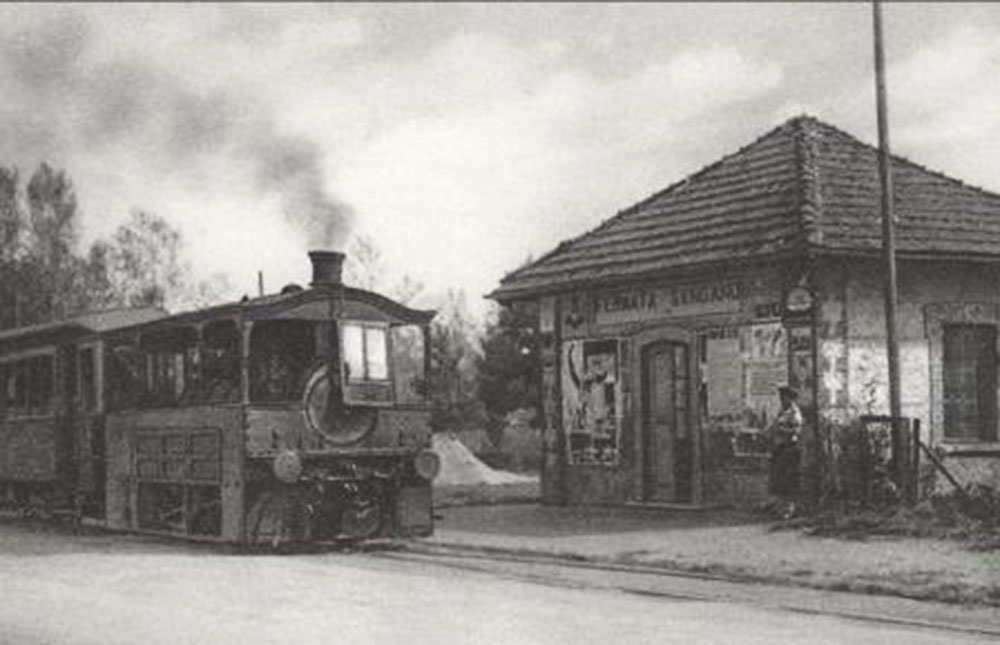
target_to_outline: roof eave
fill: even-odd
[[[1000,254],[968,252],[927,250],[923,251],[905,250],[897,249],[895,253],[897,259],[909,261],[929,261],[962,262],[985,264],[995,263],[1000,264]],[[883,250],[879,248],[832,248],[815,247],[810,250],[816,257],[849,258],[880,258],[884,256]]]
[[[764,256],[750,256],[736,260],[716,260],[687,264],[624,275],[612,275],[596,279],[592,278],[582,278],[563,280],[555,280],[545,284],[524,286],[500,287],[489,293],[485,297],[502,304],[562,294],[581,289],[594,289],[620,287],[637,283],[647,283],[659,281],[667,277],[686,277],[702,272],[720,269],[735,269],[753,266],[761,267],[804,258],[807,254],[801,249],[792,248],[785,251]]]

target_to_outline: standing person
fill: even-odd
[[[777,389],[782,408],[767,430],[771,445],[770,478],[770,492],[780,500],[783,506],[783,513],[787,518],[794,513],[799,490],[800,468],[799,439],[803,422],[802,413],[797,403],[798,393],[792,387],[783,386]]]

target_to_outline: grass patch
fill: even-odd
[[[793,517],[777,519],[772,516],[771,530],[799,530],[808,535],[865,541],[870,539],[890,537],[912,537],[956,540],[970,550],[982,552],[1000,550],[1000,495],[990,487],[978,486],[963,494],[954,493],[933,496],[915,505],[900,504],[869,506],[847,503],[833,504],[799,514]]]

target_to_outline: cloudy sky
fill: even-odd
[[[475,304],[507,271],[750,141],[792,116],[807,112],[874,143],[875,127],[870,4],[669,4],[101,5],[0,5],[0,164],[16,164],[26,173],[43,160],[70,172],[83,209],[84,241],[108,234],[135,208],[149,209],[171,220],[185,235],[188,257],[202,276],[225,271],[238,295],[256,290],[256,271],[263,269],[269,290],[308,278],[307,248],[346,246],[353,235],[369,235],[384,253],[389,282],[406,272],[433,292],[459,286]],[[1000,4],[890,4],[884,7],[893,151],[982,187],[1000,192]]]

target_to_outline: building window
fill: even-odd
[[[943,328],[943,379],[944,435],[947,440],[970,441],[997,441],[997,379],[996,326],[983,324],[946,324]]]

